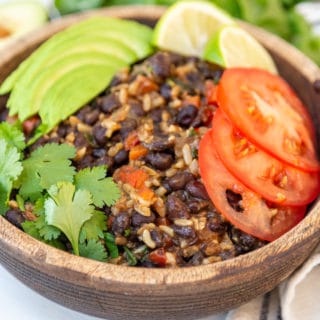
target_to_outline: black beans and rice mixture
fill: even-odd
[[[47,136],[40,138],[27,152],[49,142],[68,143],[74,145],[78,151],[73,164],[79,169],[101,165],[107,165],[109,174],[118,184],[121,190],[121,196],[114,206],[103,208],[107,218],[108,231],[113,234],[121,255],[107,261],[116,264],[128,264],[121,249],[125,245],[135,257],[138,266],[149,267],[168,267],[201,265],[228,259],[263,246],[265,243],[242,232],[230,225],[216,210],[209,198],[199,175],[197,153],[199,141],[210,125],[215,105],[208,105],[206,96],[208,87],[218,81],[222,73],[217,67],[195,58],[188,58],[165,52],[158,52],[144,61],[133,66],[131,70],[123,70],[113,79],[112,83],[105,92],[61,124]],[[6,213],[6,218],[17,226],[28,217],[17,209],[13,208]],[[230,191],[227,195],[230,202],[240,213],[239,198]],[[25,131],[31,132],[37,125],[37,118],[25,124]],[[133,175],[137,178],[136,184],[132,184],[127,178]],[[2,119],[6,115],[2,111]]]

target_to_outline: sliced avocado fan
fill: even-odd
[[[47,40],[13,71],[0,87],[0,94],[5,94],[11,92],[7,105],[8,105],[10,115],[18,115],[19,120],[23,121],[35,114],[39,114],[42,122],[40,127],[42,135],[52,129],[61,121],[65,119],[91,100],[108,86],[113,77],[120,69],[144,58],[152,53],[153,49],[151,43],[152,29],[137,22],[108,17],[93,17],[70,27]]]

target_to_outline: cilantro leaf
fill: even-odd
[[[106,222],[106,217],[104,213],[100,211],[95,210],[91,218],[83,224],[80,235],[80,242],[84,242],[86,240],[97,240],[100,238],[104,239],[104,235],[103,232],[106,231],[107,227]]]
[[[33,200],[41,196],[42,189],[48,189],[53,185],[60,181],[67,181],[72,182],[75,172],[75,168],[71,166],[71,161],[69,160],[75,156],[75,147],[65,144],[61,144],[51,143],[38,148],[31,154],[30,158],[23,161],[23,171],[20,180],[20,195],[26,199],[30,198]]]
[[[35,225],[38,230],[40,235],[44,240],[48,240],[48,241],[56,239],[60,236],[61,232],[57,227],[47,224],[46,220],[45,219],[45,215],[40,215],[35,221]]]
[[[119,253],[117,245],[116,245],[114,236],[110,233],[105,233],[104,236],[106,245],[109,252],[111,258],[117,258],[119,255]]]
[[[95,208],[92,205],[92,195],[86,190],[75,190],[75,186],[69,182],[60,182],[55,185],[51,186],[48,192],[50,197],[45,202],[45,210],[46,222],[50,225],[52,225],[60,229],[66,236],[69,240],[73,248],[75,254],[79,256],[79,236],[82,225],[91,218]]]
[[[14,146],[15,147],[20,151],[24,149],[26,145],[25,144],[25,138],[22,131],[15,125],[12,125],[6,122],[1,122],[0,125],[0,138],[4,139],[10,146]]]
[[[125,255],[127,259],[129,265],[132,266],[136,265],[137,264],[137,260],[133,253],[132,253],[128,247],[124,246]]]
[[[107,259],[107,253],[102,243],[93,239],[92,239],[85,243],[80,243],[79,248],[80,252],[80,256],[86,257],[92,259],[99,261],[105,262]]]
[[[66,249],[63,243],[57,239],[50,240],[46,240],[42,237],[41,236],[39,230],[38,230],[36,221],[31,221],[25,220],[21,225],[24,231],[25,232],[36,239],[50,245],[54,247],[62,250],[66,250]]]
[[[18,177],[22,170],[22,166],[20,160],[20,154],[16,147],[10,146],[5,140],[1,138],[0,141],[0,155],[1,153],[0,162],[0,214],[4,214],[7,209],[7,204],[12,189],[13,183]]]
[[[97,207],[101,207],[105,204],[110,207],[119,198],[120,194],[119,188],[117,186],[113,181],[112,178],[106,178],[106,166],[97,166],[99,167],[87,168],[82,170],[78,172],[75,176],[75,184],[77,187],[77,189],[83,189],[87,190],[92,194],[94,203]]]

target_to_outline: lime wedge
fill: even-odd
[[[235,26],[224,26],[210,38],[204,50],[203,58],[208,61],[213,62],[227,68],[236,67],[254,67],[267,70],[273,73],[277,73],[277,70],[274,61],[266,49],[254,38],[242,28]]]
[[[184,55],[201,57],[203,53],[203,50],[208,40],[221,26],[226,25],[235,24],[234,20],[229,15],[219,8],[212,4],[206,1],[181,1],[171,6],[159,20],[155,28],[153,39],[153,43],[159,48],[175,52]]]

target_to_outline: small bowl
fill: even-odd
[[[0,261],[5,268],[24,283],[47,298],[72,309],[95,316],[110,319],[192,319],[204,317],[236,307],[274,288],[304,262],[318,243],[320,238],[320,205],[319,199],[310,206],[307,217],[297,226],[275,241],[256,251],[225,261],[209,265],[182,268],[162,269],[153,269],[119,266],[78,257],[56,249],[38,241],[15,227],[0,216]],[[315,90],[314,81],[320,78],[320,72],[316,65],[294,48],[275,36],[249,25],[241,23],[243,27],[255,36],[272,54],[281,74],[295,89],[308,108],[317,129],[317,141],[320,134],[320,90]],[[142,6],[133,6],[99,10],[83,14],[72,15],[53,22],[8,48],[0,57],[0,84],[9,73],[42,42],[57,32],[74,23],[93,15],[107,15],[135,19],[153,25],[164,11],[164,7]],[[0,103],[4,105],[4,97]]]

